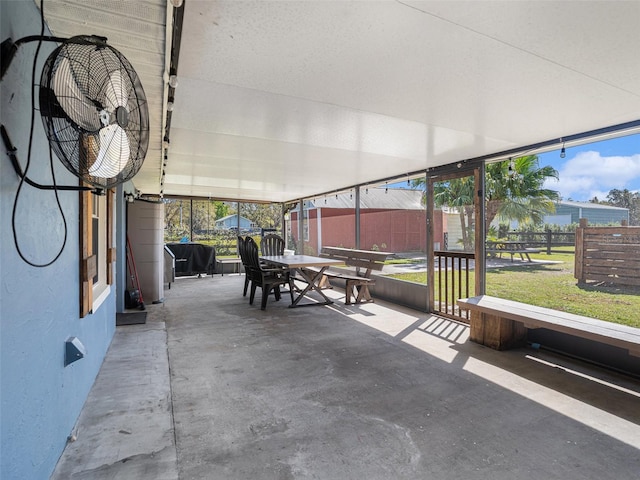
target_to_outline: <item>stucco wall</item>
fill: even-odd
[[[11,224],[12,210],[19,183],[2,146],[0,162],[0,330],[0,476],[3,480],[22,479],[48,479],[65,445],[100,367],[115,330],[115,287],[95,314],[79,319],[78,192],[60,192],[60,199],[68,228],[66,245],[59,259],[47,268],[33,268],[19,258],[14,243]],[[16,223],[20,248],[31,261],[46,262],[55,255],[64,238],[63,223],[52,192],[43,191],[24,185],[16,209]],[[31,109],[31,64],[37,43],[22,46],[0,85],[1,94],[0,119],[18,150],[21,165],[26,165]],[[0,1],[1,37],[14,39],[40,33],[39,11],[33,1]],[[33,148],[29,176],[40,183],[50,183],[48,148],[40,117],[36,111]],[[86,357],[64,368],[64,342],[70,336],[77,336],[87,349]],[[77,184],[77,179],[53,157],[58,184]],[[54,44],[43,43],[37,73],[37,83],[45,57],[54,49]]]

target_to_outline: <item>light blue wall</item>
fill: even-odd
[[[32,268],[19,258],[13,241],[11,218],[18,181],[2,146],[0,150],[0,320],[0,478],[4,480],[23,479],[36,480],[49,478],[72,430],[100,367],[115,330],[115,288],[95,314],[79,319],[78,196],[77,192],[60,192],[60,198],[68,227],[66,247],[57,262],[46,268]],[[64,231],[53,193],[34,189],[25,184],[19,198],[16,220],[20,248],[29,259],[45,262],[56,253],[63,239]],[[31,107],[30,103],[31,65],[36,43],[22,46],[1,84],[0,116],[18,152],[21,163],[26,165]],[[38,34],[40,30],[39,11],[32,0],[4,1],[0,1],[1,39]],[[48,149],[40,117],[36,111],[34,142],[29,176],[42,183],[50,183]],[[71,336],[77,336],[87,348],[87,357],[64,368],[64,341]],[[77,184],[77,180],[54,158],[58,184]],[[42,64],[54,45],[46,42],[42,47],[41,60],[37,70],[37,84]]]
[[[579,223],[580,218],[586,218],[591,225],[604,224],[619,224],[623,220],[629,220],[629,212],[627,209],[615,208],[589,208],[588,203],[583,207],[579,207],[572,205],[568,205],[558,204],[556,208],[556,215],[571,215],[571,223]]]

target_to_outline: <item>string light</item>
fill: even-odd
[[[523,177],[523,175],[518,173],[516,169],[516,164],[513,158],[510,157],[509,160],[508,171],[508,175],[512,180],[516,180],[522,183]],[[507,190],[507,194],[510,195],[509,190],[508,188]]]
[[[563,142],[560,154],[560,158],[565,158],[566,156],[565,143],[563,140]]]

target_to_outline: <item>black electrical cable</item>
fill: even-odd
[[[66,245],[68,230],[66,219],[61,205],[56,184],[51,146],[49,144],[49,159],[56,201],[58,208],[63,220],[64,230],[64,236],[61,248],[52,260],[46,263],[35,263],[26,258],[20,248],[15,221],[16,221],[16,215],[18,200],[30,166],[32,149],[35,118],[35,83],[37,62],[42,42],[42,37],[38,42],[35,53],[32,68],[31,101],[31,114],[29,140],[27,159],[23,175],[20,179],[14,200],[12,212],[12,230],[14,242],[18,254],[23,261],[31,266],[41,268],[49,266],[58,260]],[[40,14],[41,26],[40,37],[44,36],[45,25],[44,12],[44,0],[41,0]]]

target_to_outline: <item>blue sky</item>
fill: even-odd
[[[546,187],[559,191],[564,200],[587,201],[596,196],[601,200],[605,200],[609,191],[613,189],[628,189],[632,191],[640,191],[640,133],[610,140],[581,145],[576,147],[566,148],[566,155],[564,159],[560,158],[560,149],[538,155],[540,166],[551,165],[559,172],[559,181],[553,180],[547,182]]]

